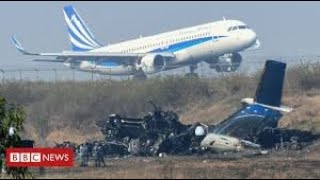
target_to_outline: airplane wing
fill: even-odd
[[[17,40],[13,35],[12,40],[13,42],[18,51],[25,55],[39,56],[46,57],[56,57],[56,59],[52,60],[47,60],[37,59],[34,61],[46,61],[48,62],[57,61],[57,62],[68,59],[75,59],[79,58],[91,60],[92,61],[97,60],[103,58],[115,58],[126,59],[129,61],[134,61],[138,58],[141,58],[147,55],[153,53],[131,53],[111,52],[98,52],[84,51],[86,52],[80,51],[65,51],[61,53],[35,53],[26,51]],[[156,53],[166,57],[170,58],[174,57],[174,54],[170,52],[162,52],[160,53]]]

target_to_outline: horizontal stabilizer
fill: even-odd
[[[289,107],[285,106],[276,107],[263,104],[261,104],[254,102],[254,99],[250,98],[245,98],[240,101],[244,104],[252,105],[253,104],[259,105],[264,107],[278,111],[286,112],[290,112],[294,110],[293,109]]]

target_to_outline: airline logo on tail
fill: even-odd
[[[72,46],[72,50],[75,51],[87,51],[101,47],[101,46],[96,40],[91,32],[84,22],[78,14],[74,7],[72,5],[64,7],[64,15],[68,28],[68,33]]]

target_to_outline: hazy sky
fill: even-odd
[[[223,15],[228,19],[237,19],[242,20],[257,32],[262,45],[262,49],[255,53],[268,56],[283,55],[297,55],[320,54],[320,2],[74,2],[71,1],[67,2],[0,2],[0,18],[1,22],[0,35],[0,48],[2,52],[0,60],[0,67],[13,66],[21,66],[33,64],[26,57],[19,54],[15,49],[10,40],[10,35],[16,35],[25,48],[32,51],[41,52],[58,52],[71,49],[67,34],[67,30],[62,11],[63,6],[72,4],[77,8],[78,12],[90,28],[97,39],[103,44],[112,43],[122,40],[139,37],[140,34],[145,36],[176,29],[222,19]]]

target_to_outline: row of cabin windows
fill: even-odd
[[[134,51],[141,50],[148,48],[154,47],[156,46],[165,45],[177,42],[179,42],[192,39],[206,36],[208,36],[211,34],[208,32],[206,33],[200,34],[192,36],[177,38],[179,39],[173,39],[168,41],[164,41],[153,44],[151,44],[143,46],[137,48],[133,48],[122,51],[122,53],[126,53]]]

